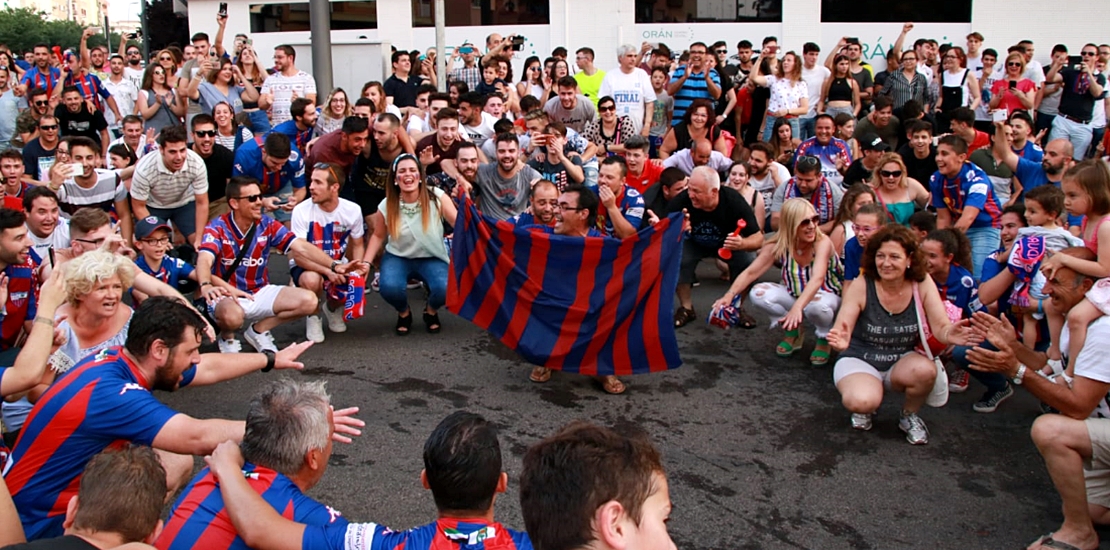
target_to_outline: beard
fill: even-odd
[[[152,389],[172,392],[177,389],[180,375],[175,375],[171,366],[167,364],[157,368],[155,372],[155,376],[152,385]]]

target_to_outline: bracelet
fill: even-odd
[[[200,286],[210,286],[213,284],[209,281],[204,282],[200,283]]]
[[[266,366],[261,369],[261,372],[269,372],[274,369],[276,360],[276,356],[274,352],[267,350],[263,350],[261,353],[265,355],[267,359]]]
[[[35,323],[39,323],[53,327],[55,326],[55,321],[51,318],[36,316],[34,320]]]

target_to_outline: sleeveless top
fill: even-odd
[[[153,117],[144,121],[144,130],[154,129],[156,133],[167,127],[180,125],[180,119],[161,102],[153,90],[145,90],[148,105],[158,104],[160,106]]]
[[[863,360],[879,371],[888,370],[905,354],[913,351],[920,341],[915,301],[912,297],[908,306],[901,312],[889,312],[880,303],[874,280],[869,276],[863,276],[866,287],[866,302],[853,329],[851,342],[846,350],[840,353],[841,358],[851,357]]]
[[[847,77],[843,78],[833,79],[829,87],[826,100],[827,102],[836,101],[851,101],[853,94],[852,89]]]
[[[1093,231],[1090,239],[1083,238],[1085,246],[1095,254],[1098,255],[1098,231],[1102,224],[1108,220],[1110,220],[1110,215],[1100,218]],[[1081,235],[1086,235],[1086,230],[1089,219],[1088,217],[1084,217],[1081,227]]]
[[[686,124],[679,124],[673,127],[676,143],[676,150],[688,149],[692,149],[694,141],[690,134]],[[721,130],[715,125],[710,125],[706,134],[706,138],[713,142],[721,136]]]
[[[55,360],[61,362],[58,369],[71,367],[90,355],[94,354],[111,347],[125,345],[130,323],[134,313],[116,334],[95,345],[83,348],[79,346],[78,338],[68,320],[64,320],[58,324],[58,328],[66,333],[66,342],[51,356],[51,364],[55,364]]]
[[[886,208],[889,221],[902,225],[908,225],[909,219],[915,211],[915,203],[909,198],[908,187],[905,191],[907,200],[903,202],[893,203],[886,203],[883,199],[881,194],[876,190],[875,195],[879,203]]]
[[[778,259],[782,263],[781,279],[788,292],[796,299],[801,295],[812,276],[812,262],[806,266],[799,264],[792,253],[788,252]],[[825,278],[820,290],[841,296],[844,274],[844,268],[840,256],[834,253],[830,255]]]
[[[941,84],[941,96],[943,100],[941,107],[942,112],[948,112],[970,104],[970,91],[967,84],[967,78],[970,70],[965,69],[962,74],[952,75],[946,71],[942,71]]]

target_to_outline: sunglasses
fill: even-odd
[[[132,51],[128,51],[127,54],[128,55],[140,55],[140,52],[136,50]]]
[[[1008,67],[1021,67],[1023,63],[1017,62],[1007,62],[1006,65]]]
[[[819,215],[812,216],[814,217],[804,219],[800,222],[799,227],[810,225],[814,225],[815,226],[820,225],[820,219]]]
[[[820,165],[820,161],[817,157],[808,155],[803,157],[797,161],[797,166],[810,168],[815,167]]]
[[[34,105],[39,106],[44,106],[48,105],[48,101],[36,101],[35,100]]]
[[[705,50],[691,50],[689,53],[692,55],[701,55],[707,53],[707,51]]]
[[[898,178],[902,176],[903,172],[900,170],[889,171],[885,170],[881,170],[880,173],[882,177],[893,178]]]
[[[719,49],[714,51],[716,52],[714,53],[721,54],[725,54],[727,53],[727,49]]]
[[[40,130],[49,131],[57,130],[60,126],[56,124],[53,125],[44,125],[39,127]]]
[[[607,106],[602,106],[598,107],[599,112],[603,112],[614,111],[616,110],[615,105],[611,105]]]
[[[162,61],[170,61],[173,59],[170,57],[160,57],[159,60]]]
[[[194,134],[198,137],[217,137],[217,130],[208,130],[206,131],[194,131]]]
[[[262,194],[254,194],[254,195],[235,197],[232,198],[239,200],[245,200],[251,203],[259,202],[262,198]]]
[[[1082,53],[1081,51],[1081,56],[1096,56],[1098,52],[1094,52],[1084,51]]]

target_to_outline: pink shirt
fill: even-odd
[[[1029,110],[1009,90],[1009,79],[1004,78],[995,82],[991,89],[992,96],[1001,96],[1001,100],[997,108],[1008,110],[1007,112],[1012,113],[1017,110]],[[1031,79],[1023,79],[1017,81],[1017,89],[1027,94],[1035,93],[1036,86]]]

